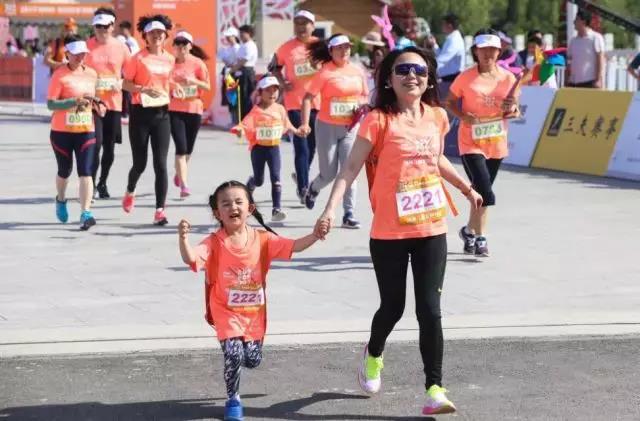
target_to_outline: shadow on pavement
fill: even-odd
[[[203,400],[170,400],[164,401],[109,404],[98,402],[89,402],[70,404],[29,406],[0,409],[0,417],[12,420],[43,419],[51,420],[88,419],[96,421],[110,421],[116,419],[144,419],[182,421],[197,419],[223,419],[225,397]],[[298,411],[308,406],[325,401],[350,399],[355,400],[366,400],[368,396],[337,393],[315,393],[308,397],[277,403],[265,408],[244,406],[244,413],[246,417],[255,417],[284,420],[373,420],[428,420],[435,421],[435,418],[415,417],[398,417],[378,415],[362,415],[344,414],[316,415],[299,413]],[[263,397],[267,395],[243,395],[245,402],[251,399]]]
[[[373,267],[370,256],[365,256],[324,257],[296,257],[287,265],[282,265],[275,261],[271,266],[271,270],[278,269],[288,269],[315,272],[333,272],[347,270],[372,270]]]

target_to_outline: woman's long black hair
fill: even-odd
[[[166,15],[160,14],[154,15],[146,15],[139,18],[136,27],[139,33],[145,36],[144,29],[148,23],[154,21],[158,21],[162,23],[166,27],[167,31],[172,30],[173,26],[171,19]]]
[[[264,222],[264,218],[257,208],[256,204],[253,197],[251,193],[246,185],[238,181],[234,180],[229,181],[225,182],[218,186],[212,195],[209,196],[209,205],[213,211],[218,210],[218,195],[223,191],[229,188],[240,188],[244,190],[247,196],[250,205],[254,205],[255,209],[252,215],[253,215],[260,225],[268,231],[276,235],[278,234]],[[222,221],[219,220],[220,225],[223,226]]]
[[[205,61],[209,60],[209,56],[206,53],[203,48],[191,42],[190,41],[191,47],[190,54],[204,61]],[[173,45],[176,45],[176,41],[174,38]]]
[[[333,35],[329,38],[325,40],[318,40],[307,45],[308,55],[313,66],[316,67],[320,64],[324,64],[332,61],[332,58],[329,47],[329,41],[332,39],[342,35],[341,32]]]
[[[439,106],[440,102],[437,84],[437,73],[436,75],[437,64],[434,53],[431,51],[416,47],[408,47],[404,49],[391,51],[382,61],[378,69],[376,77],[376,90],[374,104],[374,109],[378,109],[387,114],[395,114],[398,112],[397,105],[397,97],[393,89],[390,85],[394,65],[399,56],[406,53],[414,53],[423,58],[427,65],[428,73],[427,88],[421,97],[421,101],[431,106]]]

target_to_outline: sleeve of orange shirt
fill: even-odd
[[[195,272],[202,270],[206,265],[211,253],[212,247],[211,242],[215,240],[213,233],[201,242],[194,249],[194,253],[197,259],[191,265],[191,269]]]
[[[278,236],[272,233],[268,233],[268,242],[269,260],[291,260],[293,252],[293,248],[295,241],[284,237]]]
[[[49,84],[47,96],[47,100],[58,100],[62,92],[62,85],[60,81],[59,72],[54,72]]]
[[[314,75],[311,80],[307,88],[307,92],[313,95],[313,96],[317,96],[321,91],[326,81],[326,72],[322,69]]]
[[[125,63],[123,67],[123,78],[126,80],[133,81],[135,77],[137,70],[137,62],[138,60],[136,56],[131,56]]]
[[[379,119],[381,115],[380,111],[376,110],[368,113],[362,122],[358,131],[358,136],[365,139],[375,147],[377,140],[379,129]]]

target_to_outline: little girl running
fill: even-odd
[[[205,289],[206,319],[216,330],[224,355],[224,375],[228,398],[225,407],[224,420],[243,420],[243,411],[239,393],[241,367],[254,368],[260,364],[262,357],[262,346],[266,328],[266,275],[273,259],[291,260],[292,253],[303,251],[319,240],[313,233],[295,240],[278,236],[264,222],[246,185],[236,181],[222,183],[209,198],[209,204],[221,227],[202,241],[198,246],[192,247],[187,239],[190,228],[189,222],[183,219],[178,226],[180,251],[184,262],[195,271],[205,269]],[[257,230],[247,225],[247,219],[253,215],[266,230]]]
[[[265,164],[269,167],[273,201],[272,221],[277,222],[284,220],[286,216],[281,207],[282,186],[280,181],[281,159],[279,146],[283,135],[290,132],[299,137],[300,133],[291,123],[286,110],[282,105],[277,103],[280,89],[278,80],[274,76],[268,75],[260,80],[257,85],[258,103],[242,121],[239,125],[233,128],[232,132],[243,132],[249,141],[253,174],[246,184],[252,193],[255,188],[263,185],[264,181]]]

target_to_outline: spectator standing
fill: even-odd
[[[605,68],[604,39],[602,35],[591,28],[591,13],[585,10],[580,10],[577,14],[574,24],[578,34],[570,41],[567,53],[568,62],[566,79],[568,82],[567,86],[573,87],[602,89],[603,85],[603,76]]]
[[[438,66],[437,71],[437,75],[441,81],[438,85],[439,91],[439,95],[441,99],[447,98],[449,91],[449,87],[464,68],[466,54],[464,40],[459,28],[459,19],[454,13],[449,13],[443,17],[441,29],[446,36],[445,41],[441,49],[436,49],[437,56],[436,57]]]

